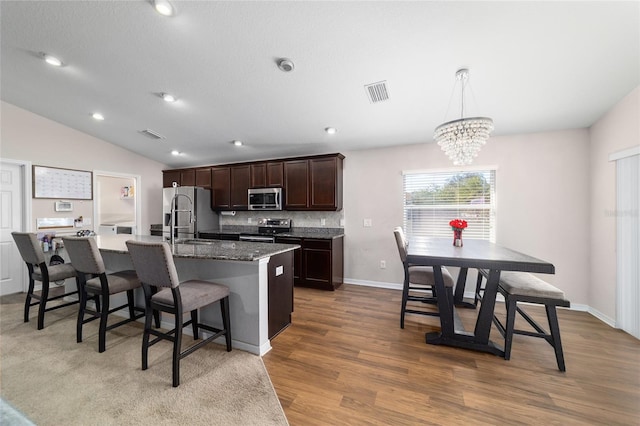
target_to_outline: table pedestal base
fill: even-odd
[[[504,350],[491,341],[484,343],[480,343],[473,341],[473,334],[469,333],[460,333],[456,332],[453,336],[443,336],[441,332],[430,332],[425,335],[426,344],[442,345],[461,348],[469,349],[493,354],[497,356],[504,357]]]

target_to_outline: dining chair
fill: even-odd
[[[63,243],[78,274],[80,295],[80,306],[77,321],[77,343],[83,342],[83,325],[93,321],[99,319],[99,340],[98,347],[100,354],[106,350],[106,332],[120,326],[144,317],[144,309],[135,305],[134,290],[142,286],[134,270],[126,270],[108,273],[94,237],[70,237],[63,237]],[[128,318],[109,325],[108,320],[109,315],[124,308],[128,308]],[[110,309],[110,296],[118,294],[126,291],[127,303]],[[90,294],[96,299],[101,298],[101,303],[96,303],[95,309],[88,308],[87,303]]]
[[[439,316],[439,311],[431,309],[424,309],[420,304],[434,305],[437,306],[437,293],[435,287],[435,278],[432,266],[422,266],[412,265],[407,262],[407,251],[408,243],[402,227],[395,227],[394,233],[401,261],[402,261],[404,270],[404,278],[400,322],[400,327],[404,329],[405,313],[432,316]],[[452,292],[454,284],[453,278],[446,268],[441,268],[446,290]],[[412,304],[407,307],[408,302],[417,302]]]
[[[29,322],[29,315],[30,307],[38,304],[37,330],[44,329],[44,316],[46,312],[77,304],[79,300],[73,300],[47,307],[48,302],[77,294],[78,290],[67,292],[64,286],[52,288],[51,283],[59,282],[71,278],[77,279],[76,271],[72,265],[66,263],[47,266],[44,253],[35,233],[19,232],[12,232],[12,236],[17,246],[23,260],[26,264],[28,270],[29,282],[24,310],[24,322]],[[40,292],[35,292],[35,280],[42,283]],[[32,302],[33,298],[37,302]]]
[[[226,340],[226,351],[232,351],[231,340],[229,305],[229,288],[224,285],[202,280],[190,280],[180,283],[170,247],[166,242],[143,242],[130,240],[126,242],[135,269],[142,283],[145,295],[146,316],[142,347],[142,370],[148,369],[148,349],[163,339],[173,343],[172,370],[173,388],[180,385],[180,360],[206,344],[224,335]],[[198,310],[219,301],[220,303],[223,328],[219,329],[202,323],[198,321]],[[163,311],[174,315],[175,325],[170,332],[151,329],[151,314],[153,310]],[[200,328],[211,333],[209,337],[181,351],[183,328],[189,325],[192,326],[194,340],[198,340]],[[154,286],[162,289],[153,295],[150,286]],[[190,311],[190,319],[184,322],[184,315]],[[149,341],[152,334],[155,338]]]

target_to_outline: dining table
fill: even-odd
[[[462,246],[454,246],[450,238],[426,237],[410,237],[407,250],[407,262],[412,265],[433,266],[441,330],[437,332],[426,332],[426,343],[463,348],[489,353],[504,357],[504,349],[489,339],[492,325],[501,271],[517,271],[534,273],[555,274],[554,264],[485,240],[473,239],[465,239]],[[458,308],[476,307],[463,300],[466,278],[469,269],[486,271],[487,279],[484,289],[473,332],[465,330],[456,312]],[[442,267],[456,267],[460,268],[454,291],[446,292],[442,271]]]

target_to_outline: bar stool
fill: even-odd
[[[107,274],[104,263],[96,242],[93,237],[62,237],[65,247],[78,274],[80,294],[80,306],[77,322],[77,343],[82,342],[82,325],[100,318],[99,333],[99,353],[106,351],[106,332],[115,328],[143,317],[144,309],[135,306],[134,299],[134,290],[142,286],[134,270],[126,270]],[[108,315],[128,306],[129,318],[108,326]],[[127,303],[110,309],[110,295],[126,292],[127,296]],[[90,294],[101,297],[102,303],[93,310],[87,307],[87,300]],[[85,319],[86,314],[90,316]]]
[[[45,259],[44,253],[34,233],[18,232],[12,232],[12,236],[17,246],[23,260],[27,266],[29,277],[29,285],[25,302],[24,313],[24,322],[29,322],[29,311],[31,306],[39,305],[38,314],[37,327],[38,331],[44,328],[44,314],[46,312],[79,303],[79,300],[75,300],[65,303],[47,307],[48,302],[70,296],[78,293],[78,290],[64,293],[62,294],[50,295],[50,283],[65,280],[69,278],[76,278],[76,282],[78,281],[76,271],[71,264],[63,264],[47,266]],[[36,280],[42,282],[42,288],[39,295],[34,290]],[[32,303],[32,299],[38,300]]]
[[[145,294],[146,317],[142,345],[142,370],[148,369],[148,348],[161,340],[173,341],[173,388],[180,385],[180,360],[206,344],[223,335],[226,340],[226,351],[232,351],[231,340],[229,305],[229,290],[227,286],[207,281],[191,280],[180,283],[170,247],[166,242],[140,242],[131,240],[126,243],[137,273],[141,281]],[[198,322],[198,309],[220,301],[223,329],[218,329]],[[175,315],[175,329],[165,333],[151,329],[151,318],[153,310],[163,311]],[[199,330],[203,329],[212,333],[210,337],[193,345],[181,352],[183,328],[192,324],[194,341],[199,338]],[[190,311],[191,319],[185,322],[182,315]],[[162,288],[158,293],[152,294],[150,286]],[[150,341],[150,335],[157,337]]]

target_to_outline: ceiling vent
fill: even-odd
[[[157,139],[155,140],[161,139],[165,139],[165,137],[154,131],[149,129],[145,129],[145,130],[138,131],[142,134],[153,139]]]
[[[387,88],[386,81],[382,81],[374,83],[365,86],[366,91],[370,101],[370,103],[376,103],[388,100],[389,98],[389,93]]]

